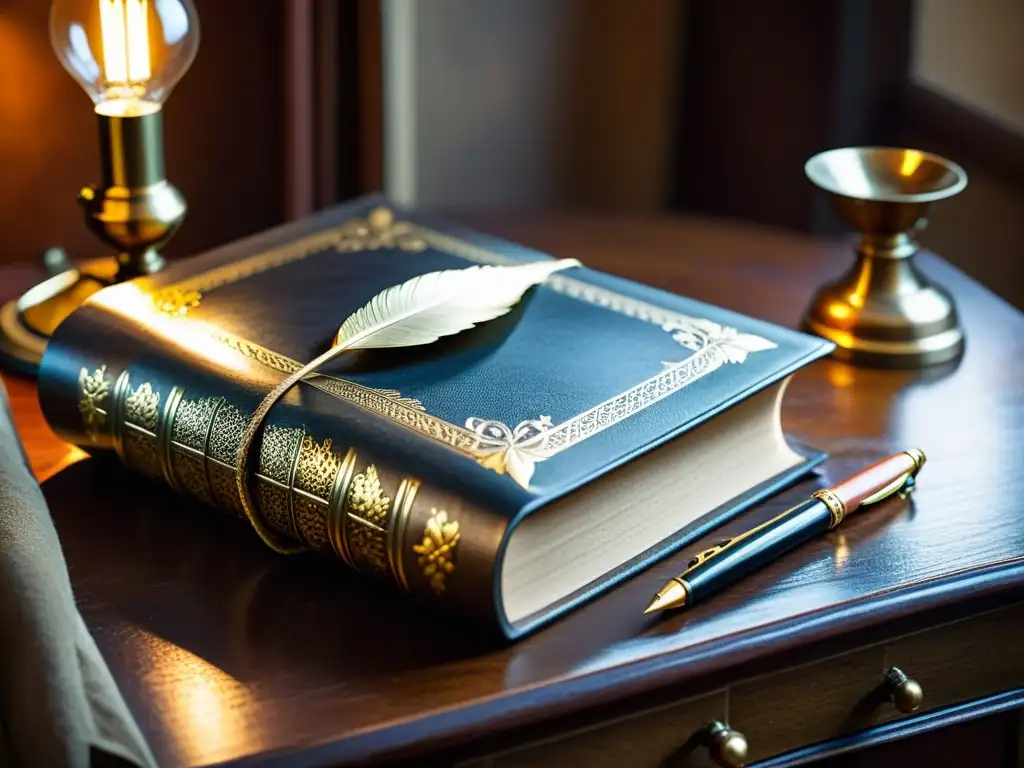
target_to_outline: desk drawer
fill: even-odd
[[[883,670],[884,649],[877,646],[794,668],[737,685],[731,689],[727,720],[730,726],[740,731],[747,738],[749,761],[754,761],[871,726]]]
[[[920,712],[939,708],[1024,686],[1024,604],[1018,604],[950,624],[897,639],[886,645],[886,666],[896,666],[920,684],[924,694]],[[879,721],[888,721],[900,716],[891,707],[880,711]]]
[[[712,720],[721,720],[745,736],[751,763],[902,718],[1024,686],[1024,603],[861,648],[836,656],[735,683],[726,690],[541,740],[470,764],[474,768],[517,768],[521,766],[587,766],[625,768],[710,765],[707,749],[694,743],[693,736]],[[896,665],[923,688],[923,703],[917,713],[901,714],[889,698],[884,683],[885,670]]]
[[[706,748],[690,744],[693,750],[685,748],[709,721],[722,717],[725,710],[725,691],[655,709],[539,742],[468,764],[466,768],[595,768],[661,768],[673,756],[672,766],[712,766]],[[679,754],[681,749],[688,754]]]
[[[746,736],[751,762],[927,711],[985,697],[1024,685],[1024,605],[1018,604],[803,666],[737,684],[731,688],[727,722]],[[889,697],[883,681],[885,671],[894,666],[919,683],[924,699],[916,713],[900,713]]]

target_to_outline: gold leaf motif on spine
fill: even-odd
[[[290,516],[291,491],[261,480],[257,489],[257,498],[263,519],[279,533],[290,536],[292,535]]]
[[[151,437],[129,429],[124,435],[123,444],[124,463],[137,471],[152,477],[161,477],[161,471],[158,452],[155,437]]]
[[[341,460],[332,449],[332,442],[329,438],[320,444],[307,435],[303,439],[295,477],[295,488],[315,498],[311,499],[304,495],[297,497],[295,501],[295,517],[296,527],[301,539],[314,549],[321,551],[331,551],[327,520],[329,503],[334,483],[341,466]]]
[[[176,446],[172,451],[171,460],[171,470],[175,475],[178,487],[183,492],[193,496],[206,503],[212,503],[212,497],[208,488],[207,478],[203,459],[183,451]]]
[[[172,441],[179,445],[186,446],[200,452],[204,452],[209,431],[215,411],[221,402],[221,398],[207,398],[191,399],[183,398],[178,407],[176,416],[172,426]]]
[[[214,499],[217,504],[240,515],[244,515],[235,480],[234,467],[241,435],[247,423],[244,415],[235,407],[225,402],[216,412],[210,434],[208,449],[207,471]]]
[[[341,462],[332,449],[332,440],[326,439],[322,444],[318,444],[310,436],[305,435],[302,442],[302,451],[296,475],[296,486],[322,500],[326,503],[329,499],[334,479]]]
[[[210,435],[209,450],[209,456],[216,461],[225,463],[233,467],[236,459],[242,431],[247,423],[246,418],[239,409],[228,403],[224,403],[217,412]]]
[[[150,431],[155,431],[159,416],[159,410],[160,394],[154,390],[149,382],[145,382],[133,391],[126,401],[125,407],[127,421],[138,426]]]
[[[237,486],[233,469],[226,467],[214,462],[207,461],[206,470],[210,488],[215,505],[228,512],[232,512],[239,516],[244,517],[244,513],[238,495]]]
[[[391,499],[383,490],[375,464],[370,464],[363,473],[358,474],[353,478],[347,501],[346,536],[354,563],[362,571],[366,565],[373,572],[384,572],[388,570],[388,562],[385,548],[391,504]]]
[[[214,503],[206,468],[206,457],[210,432],[216,412],[224,401],[220,398],[207,398],[194,399],[183,398],[179,404],[171,429],[171,469],[181,490],[209,503]]]
[[[120,430],[120,453],[125,463],[138,471],[150,476],[160,476],[160,463],[157,439],[157,433],[160,417],[160,393],[153,388],[150,382],[144,382],[125,398],[122,410],[123,414],[123,423]],[[126,371],[124,377],[124,391],[131,389]]]
[[[316,551],[325,552],[331,552],[331,547],[327,527],[327,507],[305,497],[300,496],[293,499],[293,505],[295,524],[300,540]]]
[[[91,441],[95,441],[107,422],[107,399],[109,392],[109,382],[106,375],[107,365],[102,365],[90,374],[87,368],[80,369],[78,384],[79,398],[78,409],[82,417],[85,430]]]
[[[449,520],[447,511],[432,508],[431,515],[425,526],[421,543],[413,546],[414,551],[418,556],[417,563],[432,589],[440,596],[446,589],[446,579],[456,571],[455,557],[457,546],[461,537],[459,521]]]
[[[303,436],[302,430],[294,428],[283,428],[268,424],[263,433],[259,456],[259,475],[257,489],[257,498],[264,520],[280,533],[294,536],[291,524],[292,473],[299,454]]]

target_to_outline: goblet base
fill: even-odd
[[[964,351],[964,337],[952,299],[943,289],[929,282],[915,267],[912,259],[876,258],[860,254],[853,269],[836,282],[825,286],[818,292],[805,316],[804,328],[836,343],[835,358],[856,364],[876,367],[908,369],[941,364],[957,359]]]

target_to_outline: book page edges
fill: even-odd
[[[806,459],[789,446],[781,428],[781,402],[789,377],[738,404],[691,431],[524,518],[509,536],[499,576],[499,608],[513,626],[555,605],[612,572],[748,490],[804,463]]]

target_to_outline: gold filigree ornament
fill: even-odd
[[[134,390],[125,403],[127,421],[151,430],[156,428],[159,415],[159,409],[160,393],[153,390],[150,382],[146,382]]]
[[[675,393],[729,363],[744,361],[751,352],[775,348],[771,342],[605,288],[561,272],[547,277],[544,287],[574,300],[602,308],[673,333],[678,343],[695,352],[680,362],[665,362],[655,375],[547,430],[539,443],[513,440],[516,454],[535,464],[590,438]],[[349,252],[382,248],[389,242],[404,250],[418,250],[420,245],[476,264],[513,266],[521,263],[505,254],[409,221],[398,221],[388,208],[381,206],[364,215],[330,228],[207,270],[165,288],[160,293],[171,291],[202,296],[225,286],[330,250]],[[471,430],[428,413],[418,401],[317,373],[305,379],[310,385],[416,431],[496,469],[503,469],[511,463],[500,459],[506,447],[481,438]],[[209,325],[204,332],[249,359],[288,375],[304,367],[298,361]],[[166,307],[175,311],[182,304],[176,299]],[[521,478],[530,473],[516,473]]]
[[[388,567],[385,545],[385,534],[392,499],[383,491],[375,465],[370,464],[364,473],[357,474],[353,479],[348,497],[347,506],[349,521],[349,541],[351,549],[368,562],[375,571],[386,571]]]
[[[395,248],[409,252],[418,252],[426,249],[426,243],[416,227],[408,222],[396,221],[391,210],[382,206],[372,209],[366,219],[353,219],[346,222],[340,229],[340,237],[335,247],[339,252],[373,251],[384,248]]]
[[[158,292],[153,295],[153,303],[158,311],[171,316],[182,317],[186,316],[190,310],[197,308],[200,304],[202,299],[201,291],[193,289],[172,287]]]
[[[546,433],[555,428],[549,416],[542,416],[538,419],[520,422],[514,429],[499,421],[482,419],[474,417],[467,420],[466,425],[479,439],[475,450],[478,454],[477,463],[499,474],[507,474],[523,488],[528,488],[537,463],[553,455],[545,445]]]
[[[668,322],[662,326],[665,331],[673,334],[673,339],[683,347],[695,352],[699,352],[710,349],[715,351],[716,368],[726,363],[744,363],[750,353],[769,350],[778,347],[775,343],[757,335],[740,333],[736,328],[724,326],[709,320],[690,317],[686,323]],[[662,362],[664,368],[671,368],[682,364],[686,360],[675,362]]]
[[[105,407],[109,391],[109,383],[106,377],[107,366],[103,365],[90,374],[87,368],[81,368],[78,384],[79,398],[78,409],[82,416],[85,429],[91,440],[95,440],[97,435],[106,423],[108,413]]]
[[[425,525],[422,543],[413,546],[414,552],[419,555],[417,562],[424,576],[437,594],[441,595],[446,590],[446,578],[457,570],[454,560],[455,552],[461,536],[459,522],[454,520],[448,521],[448,512],[431,508],[432,515]]]

